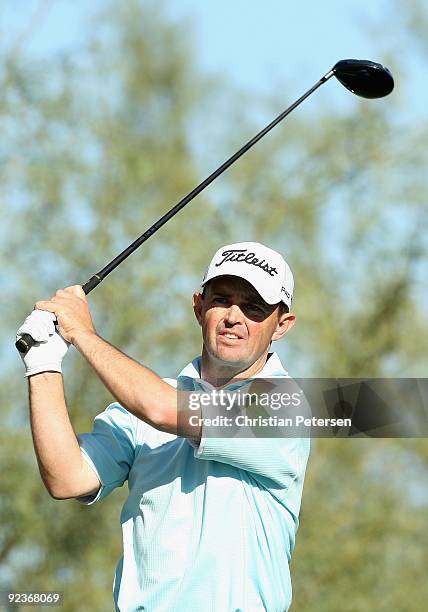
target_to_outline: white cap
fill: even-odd
[[[238,276],[248,281],[257,291],[266,303],[275,304],[282,301],[290,308],[293,299],[294,279],[290,267],[279,253],[257,242],[243,242],[224,246],[217,251],[211,261],[202,281],[202,286],[214,278],[224,275]]]

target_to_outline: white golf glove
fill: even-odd
[[[68,349],[69,343],[65,341],[56,329],[54,322],[56,318],[54,314],[48,311],[34,310],[25,320],[23,324],[17,331],[17,339],[24,334],[30,334],[37,343],[25,354],[20,353],[21,357],[26,368],[26,377],[39,373],[49,371],[62,372],[61,366],[62,360]]]

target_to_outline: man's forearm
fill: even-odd
[[[81,286],[76,285],[58,291],[51,299],[37,302],[35,308],[54,313],[58,322],[59,333],[65,341],[73,344],[86,359],[93,368],[103,383],[117,400],[134,415],[160,430],[190,437],[194,440],[200,438],[200,427],[190,427],[180,419],[180,434],[178,426],[177,391],[153,372],[127,356],[97,335],[92,321],[86,296]]]
[[[77,438],[70,421],[65,400],[62,377],[61,373],[51,372],[46,372],[29,377],[28,382],[29,386],[30,418],[34,446],[41,476],[49,492],[55,497],[67,496],[68,492],[72,493],[73,488],[78,481],[81,473],[83,460]]]
[[[177,433],[177,393],[175,389],[165,382],[156,374],[123,353],[115,347],[107,342],[95,333],[87,331],[78,332],[71,341],[93,368],[103,383],[117,400],[127,409],[136,416],[157,428],[172,433]]]

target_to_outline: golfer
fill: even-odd
[[[42,479],[51,496],[57,500],[76,498],[81,504],[94,505],[127,480],[130,493],[122,510],[123,556],[117,566],[113,589],[116,610],[158,612],[286,612],[291,602],[290,561],[295,542],[304,476],[309,450],[309,439],[278,437],[213,436],[204,421],[205,406],[186,420],[176,406],[182,394],[213,393],[219,389],[236,389],[250,379],[289,377],[275,352],[270,352],[271,341],[280,340],[293,326],[296,316],[290,311],[294,284],[291,270],[280,254],[259,243],[244,242],[219,248],[208,267],[200,290],[193,294],[193,309],[202,333],[202,354],[183,368],[176,380],[163,379],[101,338],[94,327],[85,294],[79,285],[60,290],[49,300],[38,303],[17,334],[29,333],[37,342],[23,358],[29,383],[30,415],[35,450]],[[68,415],[60,365],[71,343],[90,364],[116,400],[95,418],[92,432],[76,436]],[[162,326],[162,316],[153,325]]]

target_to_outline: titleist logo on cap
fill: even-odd
[[[278,274],[278,270],[263,259],[259,260],[256,256],[254,252],[248,252],[247,254],[247,249],[235,249],[233,250],[227,250],[221,253],[223,259],[219,262],[215,264],[216,268],[226,262],[240,262],[245,263],[249,265],[253,265],[260,268],[273,277]]]

